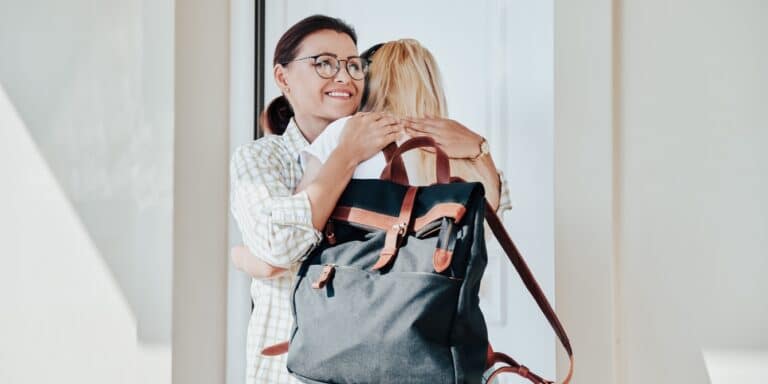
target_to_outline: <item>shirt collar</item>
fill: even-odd
[[[282,136],[290,152],[297,156],[298,156],[301,150],[309,146],[309,143],[300,130],[295,122],[295,121],[292,117]]]

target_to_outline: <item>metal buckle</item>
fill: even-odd
[[[392,229],[396,231],[397,235],[401,236],[405,235],[408,226],[407,222],[403,222],[399,223],[392,226]]]

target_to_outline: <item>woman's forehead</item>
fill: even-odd
[[[309,55],[315,55],[323,53],[335,54],[340,57],[358,56],[357,47],[349,35],[331,30],[322,30],[313,33],[304,38],[297,53],[297,57],[301,57]]]

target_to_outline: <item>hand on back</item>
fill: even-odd
[[[361,162],[367,160],[380,151],[387,145],[397,140],[403,130],[402,122],[397,118],[389,114],[377,112],[359,112],[349,118],[344,127],[340,140],[339,147],[348,152],[356,162]]]
[[[436,142],[446,153],[449,157],[458,159],[465,158],[473,158],[478,155],[482,137],[460,123],[454,120],[443,118],[407,118],[403,120],[405,132],[412,137],[428,136],[433,138]]]

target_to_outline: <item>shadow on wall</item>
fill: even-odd
[[[111,382],[169,383],[170,377],[170,344],[149,345],[136,339],[136,319],[121,290],[72,206],[61,189],[4,90],[0,88],[0,152],[4,157],[0,163],[0,175],[13,182],[4,186],[0,200],[0,232],[4,236],[0,242],[0,254],[12,256],[3,258],[0,267],[0,298],[5,311],[0,320],[0,383],[76,382],[85,384]],[[40,360],[45,359],[45,369],[40,369]]]
[[[171,324],[172,243],[173,69],[173,1],[94,1],[77,0],[64,3],[48,0],[17,3],[0,13],[0,80],[43,158],[118,285],[137,321],[139,340],[144,343],[170,345]],[[36,240],[44,244],[67,229],[41,215],[35,227]],[[79,258],[82,250],[60,245],[48,255],[64,261]],[[15,158],[6,159],[19,167],[37,167]],[[44,286],[48,283],[33,274],[25,277]],[[97,292],[105,288],[95,284],[90,288]],[[53,300],[58,287],[50,287]],[[20,222],[27,220],[21,212]],[[48,301],[35,304],[46,306]]]

